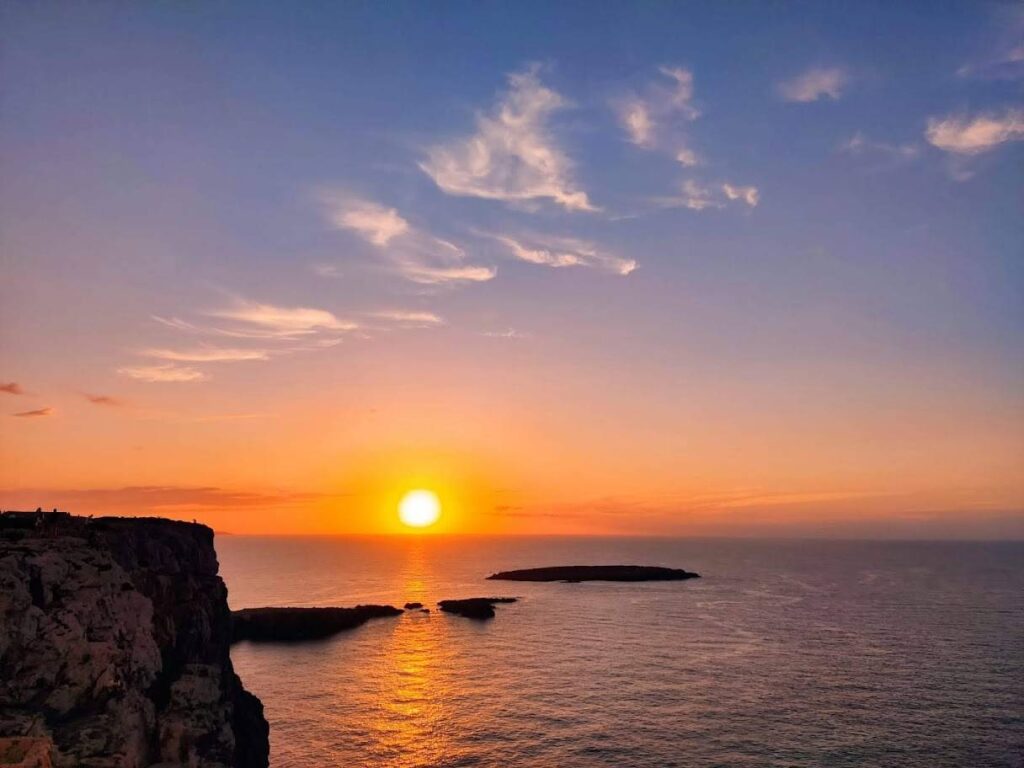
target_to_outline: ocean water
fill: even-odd
[[[424,602],[483,595],[519,596],[519,603],[497,607],[497,617],[485,624],[436,612],[376,620],[328,640],[298,645],[238,644],[231,655],[245,685],[263,700],[271,727],[273,768],[485,766],[652,768],[679,766],[872,766],[948,767],[1024,766],[1024,543],[946,543],[530,538],[279,538],[217,537],[217,547],[232,607]],[[685,582],[549,584],[484,581],[495,570],[546,565],[617,563],[664,565],[699,571],[704,578]]]

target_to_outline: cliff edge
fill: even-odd
[[[265,768],[268,764],[268,727],[260,700],[244,689],[230,662],[231,616],[213,544],[213,531],[205,526],[153,518],[82,518],[59,513],[8,513],[0,514],[0,749],[38,755],[30,765],[114,768],[229,766]]]

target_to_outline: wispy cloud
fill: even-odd
[[[984,42],[983,50],[958,69],[956,74],[962,78],[972,78],[988,80],[1015,80],[1024,78],[1024,6],[1019,3],[994,4],[987,9],[990,13],[989,32],[983,36]]]
[[[813,68],[789,80],[783,81],[776,84],[776,89],[781,98],[790,102],[805,103],[812,102],[825,98],[838,101],[848,81],[848,77],[844,71],[836,66],[830,68]]]
[[[549,130],[550,116],[569,105],[561,95],[541,83],[536,67],[508,76],[509,89],[501,95],[493,109],[488,114],[478,114],[476,120],[477,132],[469,136],[429,148],[420,168],[445,192],[452,195],[476,197],[514,203],[528,203],[546,199],[573,211],[596,211],[585,192],[572,180],[572,164]]]
[[[162,349],[147,349],[140,353],[145,356],[175,362],[218,362],[261,361],[269,359],[270,353],[263,349],[242,349],[205,347],[184,350]]]
[[[481,332],[481,335],[492,338],[511,339],[523,339],[528,338],[528,334],[510,328],[499,331],[487,331]]]
[[[1024,42],[1019,42],[1007,49],[995,52],[995,54],[982,60],[965,64],[957,70],[957,75],[966,78],[978,78],[992,80],[1015,80],[1024,77]]]
[[[351,231],[380,250],[402,276],[411,281],[426,285],[439,285],[449,283],[481,282],[492,279],[497,272],[491,267],[467,264],[467,255],[463,249],[453,243],[412,226],[393,209],[343,193],[322,191],[320,198],[325,206],[329,222],[335,227]],[[352,211],[359,212],[361,217],[356,226],[348,215]]]
[[[204,311],[202,315],[220,320],[216,325],[193,322],[176,317],[153,316],[153,320],[165,327],[191,335],[241,339],[257,339],[263,344],[259,347],[249,348],[232,346],[224,347],[206,343],[184,348],[170,347],[152,347],[141,350],[138,355],[168,362],[158,365],[126,366],[117,370],[121,375],[147,382],[199,382],[208,377],[201,369],[179,363],[208,364],[253,361],[266,361],[278,355],[328,348],[341,342],[341,338],[361,328],[357,322],[340,318],[328,310],[310,307],[286,307],[237,298],[227,306]]]
[[[760,193],[757,187],[733,184],[726,182],[712,186],[703,185],[692,179],[686,179],[681,185],[679,195],[655,198],[655,202],[662,207],[671,208],[685,208],[696,211],[724,208],[727,203],[740,203],[754,208],[760,203]]]
[[[390,321],[400,325],[404,325],[422,327],[443,325],[445,321],[439,316],[431,312],[423,311],[397,310],[384,310],[372,313],[372,316],[381,319]]]
[[[311,335],[321,331],[340,332],[352,331],[358,328],[358,324],[352,321],[342,320],[327,310],[305,307],[286,307],[243,300],[239,299],[230,307],[206,311],[207,316],[233,321],[242,327],[226,330],[228,335],[250,336],[256,338],[265,337],[294,338]]]
[[[396,237],[409,231],[409,223],[393,208],[388,208],[369,201],[342,195],[328,193],[324,199],[328,204],[328,215],[332,224],[338,228],[353,230],[375,245],[383,247]]]
[[[630,274],[638,267],[635,260],[620,257],[604,250],[594,243],[580,239],[531,233],[517,235],[513,237],[506,235],[491,235],[494,239],[506,246],[517,259],[535,264],[558,268],[580,266],[600,269],[624,276]]]
[[[0,392],[13,395],[21,395],[26,394],[19,384],[15,382],[9,382],[0,384]]]
[[[920,148],[917,144],[911,143],[895,144],[870,139],[861,132],[857,132],[850,138],[839,145],[838,150],[843,153],[853,155],[875,155],[886,156],[890,158],[907,160],[912,159],[920,154]]]
[[[105,395],[100,395],[87,393],[83,393],[83,397],[91,403],[97,405],[111,407],[121,407],[125,402],[120,399]]]
[[[756,207],[759,202],[759,192],[757,188],[753,186],[749,186],[733,185],[727,182],[722,184],[722,190],[729,201],[741,201],[751,207]]]
[[[120,368],[116,371],[120,374],[136,380],[152,383],[169,383],[198,382],[207,379],[206,373],[191,367],[166,364],[164,365],[142,366],[129,366]]]
[[[51,407],[44,407],[44,408],[19,412],[12,415],[21,418],[26,418],[47,417],[53,415],[56,411]]]
[[[648,86],[643,94],[632,94],[613,103],[614,108],[630,142],[642,148],[667,152],[684,166],[695,166],[701,161],[698,155],[690,148],[688,139],[682,130],[681,123],[694,121],[701,115],[693,103],[694,95],[694,79],[691,71],[683,68],[663,66],[658,69],[662,80]]]
[[[970,117],[965,115],[951,116],[943,118],[930,118],[927,122],[925,137],[930,144],[947,152],[964,155],[976,155],[992,150],[1005,143],[1024,140],[1024,110],[1017,108],[1010,108],[1000,114],[988,113]]]

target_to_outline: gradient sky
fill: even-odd
[[[444,502],[443,532],[1024,537],[1024,5],[979,3],[49,3],[9,2],[0,7],[0,405],[0,506],[196,518],[233,532],[385,532],[395,530],[395,502],[409,487],[435,488]]]

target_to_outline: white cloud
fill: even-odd
[[[813,68],[789,80],[778,83],[776,87],[779,94],[785,101],[804,103],[813,102],[826,97],[835,100],[839,99],[842,91],[848,80],[847,76],[841,68]]]
[[[151,383],[188,382],[197,382],[205,380],[207,376],[203,372],[191,367],[176,366],[172,364],[150,366],[126,367],[119,368],[117,372],[122,375],[138,380]]]
[[[759,202],[759,192],[757,188],[753,186],[735,186],[726,182],[722,184],[722,189],[726,196],[731,201],[741,201],[752,207],[756,207]]]
[[[1006,110],[1002,115],[991,113],[973,117],[961,116],[950,116],[942,119],[929,118],[924,136],[933,146],[948,152],[964,155],[974,155],[989,151],[1007,142],[1024,140],[1024,110],[1014,108]]]
[[[382,206],[375,203],[338,193],[326,192],[321,195],[330,221],[336,228],[352,230],[376,246],[384,247],[393,239],[409,231],[409,223],[399,215],[396,209]]]
[[[477,132],[467,137],[430,148],[420,167],[445,193],[518,203],[549,199],[571,211],[596,211],[585,192],[572,181],[572,164],[548,130],[550,116],[568,105],[561,95],[541,84],[535,69],[508,75],[509,87],[489,114],[479,114],[476,119]]]
[[[332,225],[351,230],[383,252],[399,274],[411,281],[427,285],[467,282],[479,282],[492,279],[496,273],[494,268],[466,263],[467,255],[464,250],[455,244],[412,226],[393,209],[347,195],[334,193],[325,193],[320,196],[327,206],[326,214]],[[357,213],[361,223],[359,227],[338,223],[352,220],[352,212]],[[400,228],[394,222],[401,222]]]
[[[629,274],[637,268],[636,260],[623,258],[602,250],[594,243],[580,239],[532,234],[511,237],[506,235],[493,235],[494,239],[504,244],[516,258],[535,264],[558,268],[563,267],[582,266],[600,269],[624,276]]]
[[[175,362],[227,362],[250,361],[264,361],[269,359],[269,351],[261,349],[244,349],[209,347],[205,346],[187,350],[178,350],[157,348],[144,350],[141,354],[145,356]]]
[[[663,151],[673,156],[684,166],[693,166],[699,163],[698,155],[689,147],[687,139],[681,129],[680,123],[692,121],[700,116],[699,110],[693,105],[694,91],[693,75],[689,70],[678,67],[659,67],[659,73],[670,82],[658,82],[649,84],[642,95],[634,94],[613,104],[614,108],[630,142],[644,149]]]

